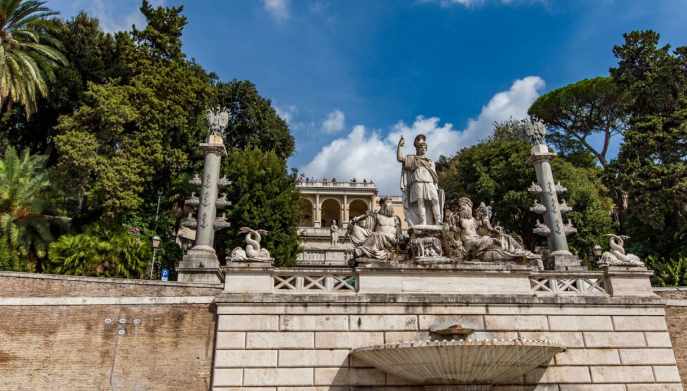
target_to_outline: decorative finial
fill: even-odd
[[[214,133],[222,133],[226,127],[228,123],[229,118],[229,114],[227,110],[222,110],[219,108],[214,108],[209,111],[207,116],[210,126],[211,131]]]
[[[537,120],[527,119],[522,121],[525,126],[525,132],[527,137],[532,145],[545,144],[546,128],[543,122]]]

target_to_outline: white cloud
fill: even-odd
[[[282,21],[288,19],[289,15],[289,0],[262,0],[264,9],[277,21]]]
[[[136,25],[139,29],[143,28],[146,24],[145,18],[139,10],[141,3],[140,1],[126,1],[120,0],[116,1],[104,0],[51,0],[48,5],[51,8],[60,11],[63,16],[68,17],[73,16],[82,10],[98,19],[104,31],[112,33],[131,29],[131,25]],[[165,0],[152,0],[150,5],[157,6],[165,6]]]
[[[295,115],[297,111],[297,107],[293,105],[283,107],[275,105],[273,106],[278,116],[290,125],[292,125],[294,118]]]
[[[436,160],[442,155],[451,156],[460,149],[474,144],[490,136],[493,130],[493,121],[526,118],[529,106],[539,95],[545,84],[541,77],[529,76],[514,81],[509,90],[496,93],[482,109],[478,117],[469,120],[465,129],[459,130],[450,123],[442,123],[438,117],[428,117],[418,116],[411,125],[400,121],[393,126],[385,137],[381,136],[379,131],[366,129],[364,125],[356,125],[348,135],[337,139],[322,148],[316,156],[302,170],[307,176],[336,178],[342,180],[367,178],[374,180],[382,194],[399,194],[400,164],[396,161],[395,150],[399,139],[402,135],[407,142],[403,153],[413,153],[413,138],[420,133],[426,134],[429,148],[429,156]]]
[[[340,131],[344,129],[345,125],[345,116],[343,112],[339,110],[336,110],[329,113],[326,118],[322,123],[322,128],[325,132],[330,133],[335,133]]]

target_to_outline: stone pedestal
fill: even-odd
[[[444,226],[440,225],[416,225],[408,229],[408,233],[410,238],[409,243],[409,251],[411,256],[414,261],[420,262],[424,261],[431,262],[432,260],[441,261],[444,255],[442,246]]]
[[[215,283],[224,281],[223,274],[220,268],[220,265],[214,249],[210,247],[197,246],[193,248],[184,256],[182,261],[177,268],[178,280],[184,282],[192,282]]]
[[[545,269],[549,270],[564,271],[582,271],[586,269],[581,264],[580,258],[566,250],[561,250],[559,251],[555,251],[551,253],[546,257],[545,262]]]

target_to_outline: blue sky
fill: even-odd
[[[409,153],[414,135],[422,131],[429,136],[430,155],[450,154],[489,135],[493,121],[523,117],[531,102],[540,94],[584,78],[607,74],[609,68],[615,64],[611,48],[622,41],[622,33],[637,29],[655,29],[672,46],[687,45],[687,0],[269,0],[195,1],[155,0],[153,4],[184,5],[188,23],[184,36],[185,52],[224,80],[247,79],[254,82],[262,95],[270,98],[282,117],[288,120],[298,148],[289,164],[310,176],[333,176],[340,180],[365,177],[375,179],[383,193],[397,194],[399,168],[393,154],[399,135],[405,136]],[[99,18],[106,31],[115,31],[144,23],[137,0],[48,0],[48,6],[70,18],[82,9]]]

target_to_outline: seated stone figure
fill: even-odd
[[[449,224],[452,231],[458,234],[456,239],[461,243],[455,246],[461,250],[464,258],[485,261],[531,261],[538,265],[541,261],[541,256],[526,250],[519,240],[508,234],[499,225],[495,228],[490,224],[491,210],[482,203],[473,217],[473,203],[469,198],[463,197],[458,200],[458,211],[450,213]]]
[[[354,258],[366,257],[381,260],[390,260],[394,251],[397,247],[401,234],[401,225],[399,217],[394,215],[390,200],[387,198],[380,199],[380,208],[375,212],[370,212],[352,219],[348,227],[348,234],[354,246]]]

